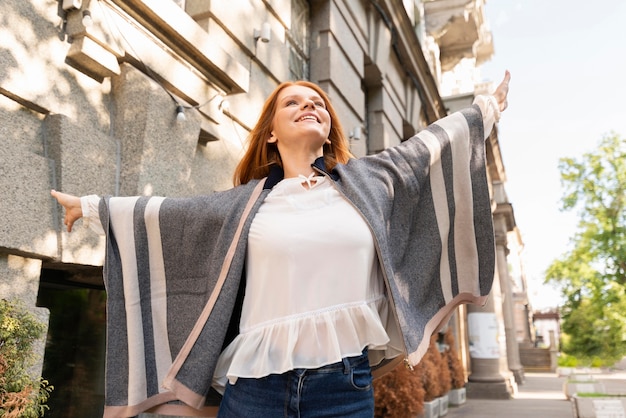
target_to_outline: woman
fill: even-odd
[[[492,96],[479,96],[472,107],[442,119],[400,145],[361,159],[352,158],[336,114],[324,91],[310,82],[283,83],[270,95],[250,136],[250,145],[235,172],[235,188],[208,196],[185,199],[76,197],[53,191],[52,195],[66,208],[65,223],[70,232],[75,221],[84,215],[102,227],[108,238],[104,274],[108,297],[107,397],[104,416],[131,416],[146,410],[183,414],[184,405],[172,406],[174,400],[200,410],[207,404],[211,385],[222,394],[219,417],[330,416],[358,417],[373,416],[372,369],[382,374],[403,359],[409,366],[417,363],[427,348],[429,336],[441,326],[460,302],[484,303],[493,279],[493,236],[489,195],[484,166],[484,140],[507,103],[509,72]]]

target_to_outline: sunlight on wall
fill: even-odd
[[[12,255],[8,255],[7,266],[12,270],[20,271],[21,275],[25,276],[29,278],[38,278],[40,270],[41,264],[39,260],[30,259]]]
[[[8,255],[6,259],[7,275],[0,280],[0,294],[3,297],[16,297],[25,301],[28,301],[27,304],[34,304],[36,296],[41,267],[41,260],[33,259],[12,255]]]
[[[32,241],[33,246],[32,250],[36,253],[41,254],[52,255],[56,255],[57,251],[58,241],[58,236],[56,231],[48,231],[43,237],[35,239]]]
[[[104,261],[105,247],[105,238],[100,236],[99,244],[95,247],[86,246],[82,246],[73,252],[73,257],[78,260],[83,264],[98,266],[102,265]]]

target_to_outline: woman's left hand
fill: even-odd
[[[511,77],[510,72],[506,69],[504,78],[502,82],[498,86],[494,92],[493,95],[498,103],[499,109],[502,113],[508,106],[507,98],[509,89],[509,82]]]
[[[65,211],[64,223],[67,227],[67,231],[71,232],[73,224],[79,219],[83,216],[81,203],[80,198],[75,196],[53,190],[51,190],[51,195],[64,207]]]

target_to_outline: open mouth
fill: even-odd
[[[319,119],[316,116],[312,115],[304,115],[302,116],[296,120],[296,122],[300,122],[302,121],[309,120],[314,121],[319,123]]]

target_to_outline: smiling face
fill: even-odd
[[[295,87],[304,87],[305,97],[314,98],[317,103],[315,113],[322,131],[323,135],[308,135],[309,139],[314,138],[312,148],[315,152],[300,153],[299,157],[301,161],[312,162],[310,158],[323,155],[326,168],[330,171],[338,164],[346,164],[353,156],[350,151],[350,145],[343,132],[340,120],[331,102],[322,88],[315,84],[304,80],[294,81],[287,81],[279,84],[266,100],[258,120],[252,129],[248,138],[249,144],[234,173],[233,180],[234,185],[244,184],[253,179],[261,179],[269,175],[271,167],[276,166],[285,168],[285,162],[292,162],[291,156],[279,149],[280,140],[278,135],[287,130],[286,126],[293,124],[294,119],[287,118],[287,124],[283,124],[283,119],[287,111],[296,103],[285,103],[284,99],[295,92],[301,92],[301,88],[291,89]],[[282,143],[289,143],[293,133],[285,133]],[[309,121],[310,125],[300,125],[300,127],[313,126],[313,121]],[[320,140],[324,141],[322,147],[318,146]],[[312,134],[315,130],[310,130],[308,134]],[[323,103],[325,110],[320,109]],[[323,99],[320,103],[319,97]]]
[[[284,88],[277,96],[276,108],[272,122],[271,136],[268,141],[277,145],[281,154],[296,151],[314,153],[316,158],[323,155],[323,146],[329,135],[331,127],[331,118],[329,113],[326,109],[326,104],[320,95],[314,90],[308,87],[299,85],[293,85]]]

